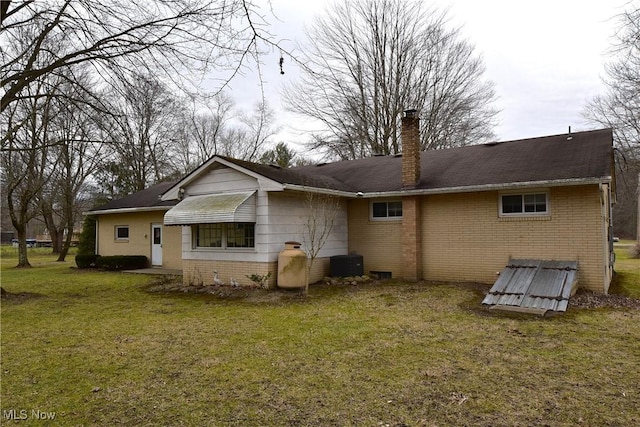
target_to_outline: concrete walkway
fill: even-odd
[[[123,270],[123,272],[128,273],[142,274],[153,275],[169,275],[182,276],[182,270],[172,269],[168,269],[160,267],[150,267],[152,268],[147,268],[132,270]]]

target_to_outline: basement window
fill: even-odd
[[[402,218],[402,201],[398,200],[390,200],[392,201],[373,202],[371,203],[370,218],[377,221],[384,220],[393,220]]]
[[[500,194],[500,216],[532,216],[549,215],[549,197],[548,192],[538,192],[534,193],[510,194]]]

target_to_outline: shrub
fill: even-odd
[[[146,268],[148,265],[148,260],[146,256],[138,255],[125,256],[119,255],[117,256],[101,256],[97,258],[96,267],[108,270],[125,270]]]
[[[633,245],[629,250],[629,257],[632,258],[636,259],[640,258],[640,243]]]
[[[89,254],[78,254],[75,258],[76,265],[80,268],[97,268],[97,262],[100,257],[99,255]]]
[[[244,275],[253,282],[260,288],[268,288],[267,284],[268,280],[271,276],[271,272],[269,271],[266,275],[254,274],[248,275]]]
[[[79,236],[78,254],[83,255],[91,255],[95,253],[96,235],[96,224],[97,222],[95,216],[86,216],[83,223],[83,228],[80,237]]]

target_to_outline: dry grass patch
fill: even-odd
[[[621,309],[570,309],[566,314],[549,318],[488,313],[480,304],[483,296],[480,288],[466,285],[389,283],[357,286],[312,286],[308,298],[225,298],[220,296],[149,292],[149,277],[135,275],[97,272],[78,274],[67,265],[49,265],[21,271],[6,268],[3,259],[2,283],[10,293],[31,292],[45,296],[18,304],[2,301],[2,410],[31,408],[55,412],[59,425],[171,425],[396,426],[469,425],[490,426],[525,425],[640,425],[639,354],[640,310]]]

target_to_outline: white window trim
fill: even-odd
[[[231,251],[236,252],[256,252],[256,223],[249,223],[254,225],[254,247],[227,247],[227,223],[219,223],[223,225],[222,230],[222,234],[221,239],[222,245],[218,247],[198,246],[198,227],[202,225],[208,225],[206,224],[196,224],[191,227],[192,243],[192,250],[197,251],[214,251],[227,252]]]
[[[127,225],[116,225],[114,228],[114,240],[118,242],[128,242],[130,237],[130,227]],[[118,237],[118,230],[120,229],[124,229],[126,228],[127,229],[127,233],[128,237],[124,238],[122,237]]]
[[[393,221],[401,221],[403,218],[403,216],[395,216],[391,217],[387,216],[385,217],[373,217],[373,207],[374,203],[387,203],[398,202],[402,204],[402,199],[371,199],[369,205],[369,217],[370,221],[376,221],[376,222],[380,221],[384,222]]]
[[[518,191],[500,192],[498,196],[498,208],[499,217],[503,218],[516,217],[549,217],[551,212],[550,193],[548,189],[542,190]],[[503,206],[502,204],[503,196],[512,196],[519,195],[523,197],[526,195],[533,195],[536,194],[544,194],[546,201],[546,212],[529,212],[507,213],[503,213]],[[523,209],[524,211],[524,204]]]

